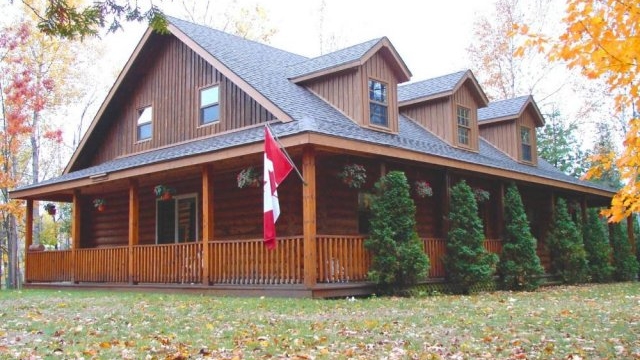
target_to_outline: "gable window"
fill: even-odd
[[[169,200],[162,200],[158,199],[156,202],[156,240],[158,244],[167,244],[189,242],[197,241],[198,237],[197,230],[198,232],[197,196],[193,193],[192,195],[176,196]]]
[[[219,121],[219,86],[213,86],[200,90],[200,124],[202,125],[209,124],[214,122]]]
[[[532,161],[531,142],[531,129],[523,126],[520,128],[521,148],[521,160],[530,162]]]
[[[368,83],[370,106],[370,124],[388,127],[388,109],[387,86],[385,83],[370,79]]]
[[[469,146],[470,144],[471,125],[470,124],[470,109],[464,107],[458,106],[457,109],[457,129],[458,143]]]
[[[152,108],[153,107],[149,106],[138,110],[137,129],[137,140],[140,141],[150,139],[152,135]]]

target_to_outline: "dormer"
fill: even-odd
[[[398,133],[398,102],[397,95],[398,84],[409,80],[411,75],[406,65],[388,39],[383,37],[305,61],[289,67],[287,74],[290,81],[304,87],[329,103],[360,125],[377,130],[394,133]]]
[[[479,110],[478,115],[480,131],[481,136],[519,162],[531,165],[537,165],[537,141],[536,128],[544,126],[544,119],[532,96],[528,95],[501,101],[491,102],[488,107]]]
[[[478,109],[487,106],[488,98],[470,70],[466,70],[443,76],[400,86],[398,94],[400,113],[417,122],[453,146],[472,151],[479,151],[479,134],[477,113]]]

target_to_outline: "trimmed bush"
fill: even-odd
[[[584,248],[587,254],[589,276],[593,282],[611,282],[614,268],[611,264],[611,248],[604,221],[600,219],[598,209],[594,208],[587,209],[587,221],[583,229]]]
[[[537,242],[530,230],[530,226],[524,208],[521,197],[515,184],[511,184],[508,188],[505,195],[505,233],[503,239],[503,246],[498,267],[498,274],[500,278],[500,284],[503,289],[512,290],[525,290],[530,291],[539,288],[540,276],[545,272],[541,265],[540,260],[536,252],[536,246]]]
[[[375,185],[376,193],[371,204],[371,211],[370,236],[365,242],[365,247],[372,252],[373,256],[369,278],[377,284],[382,292],[397,292],[406,287],[412,285],[425,278],[429,269],[429,260],[423,250],[422,244],[416,231],[415,205],[410,195],[410,187],[404,172],[392,171],[378,181]]]
[[[626,226],[622,224],[614,224],[611,240],[611,244],[613,252],[614,279],[618,281],[626,281],[635,280],[637,276],[639,264],[634,254],[632,254],[632,249],[627,236]]]
[[[481,285],[492,281],[492,277],[498,259],[497,255],[488,252],[483,246],[484,238],[483,226],[478,214],[478,206],[472,190],[464,180],[451,188],[451,201],[449,217],[450,229],[447,235],[447,254],[444,258],[444,262],[447,280],[459,288],[461,293],[469,293],[474,285]]]
[[[560,197],[556,203],[551,226],[547,239],[547,243],[551,257],[553,269],[563,282],[569,284],[582,283],[589,280],[587,257],[584,247],[581,235],[576,225],[572,220],[569,214],[566,201]]]

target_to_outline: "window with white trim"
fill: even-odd
[[[213,123],[219,121],[220,116],[219,91],[219,86],[214,86],[203,89],[200,90],[200,124],[203,125]]]
[[[152,106],[148,106],[138,110],[137,129],[137,141],[140,141],[150,139],[152,135]]]
[[[387,127],[389,126],[388,121],[388,109],[387,84],[381,82],[376,80],[369,79],[368,86],[370,105],[370,124]]]

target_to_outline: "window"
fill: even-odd
[[[457,108],[457,127],[458,143],[469,146],[470,144],[470,136],[471,132],[470,121],[470,109],[459,106]]]
[[[524,126],[520,128],[521,148],[521,160],[530,162],[532,161],[531,142],[531,130]]]
[[[219,120],[219,86],[214,86],[200,90],[200,124],[202,125],[211,123],[215,122]]]
[[[137,140],[140,141],[150,139],[152,135],[152,108],[153,107],[149,106],[138,110],[137,129]]]
[[[166,244],[198,241],[198,224],[197,199],[196,195],[176,196],[169,200],[157,200],[156,205],[157,212],[156,225],[156,236],[158,244]]]
[[[381,82],[374,80],[369,80],[368,84],[370,104],[370,123],[376,125],[388,127],[388,113],[387,109],[388,105],[387,92],[387,85]]]

